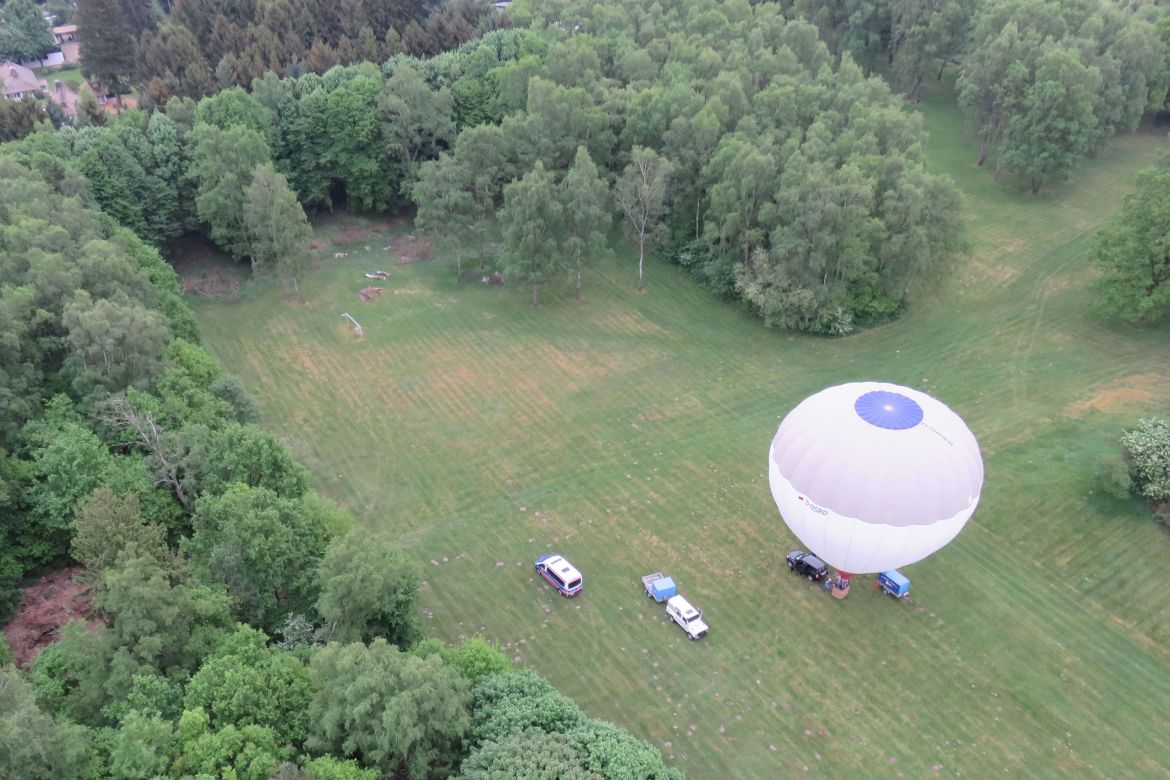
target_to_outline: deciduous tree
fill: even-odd
[[[414,649],[415,654],[425,657],[437,653],[447,665],[455,669],[472,685],[477,685],[490,675],[510,672],[514,669],[512,663],[502,651],[479,636],[474,636],[453,647],[447,647],[439,639],[431,638],[419,643]]]
[[[311,260],[309,245],[311,229],[304,211],[283,175],[276,172],[271,163],[263,163],[255,168],[245,193],[244,218],[253,272],[273,275],[299,294],[298,278],[308,270]]]
[[[511,672],[487,676],[474,690],[472,704],[472,738],[475,744],[504,740],[513,735],[533,731],[568,733],[586,722],[586,716],[573,701],[559,692],[546,680],[528,668]]]
[[[441,149],[448,146],[455,136],[454,101],[447,88],[432,89],[420,71],[408,63],[397,66],[385,84],[379,101],[388,155],[403,165],[401,185],[403,195],[409,196],[416,180],[418,165],[422,160],[436,158]]]
[[[271,731],[277,744],[300,746],[308,731],[307,709],[313,692],[308,669],[292,654],[268,647],[268,637],[261,632],[245,626],[239,626],[204,662],[186,685],[185,706],[186,710],[203,709],[208,715],[211,728],[217,730],[229,726],[240,728],[250,725],[265,727]]]
[[[109,754],[109,776],[116,778],[157,777],[165,776],[178,750],[174,723],[157,715],[131,711],[123,718],[109,736],[109,742],[106,746]]]
[[[0,757],[3,761],[3,773],[14,778],[44,779],[84,776],[89,762],[89,735],[85,728],[67,721],[55,719],[40,709],[35,700],[33,688],[13,665],[0,665]]]
[[[137,407],[129,397],[121,395],[112,397],[101,405],[100,418],[114,430],[125,432],[129,443],[146,451],[148,464],[155,476],[156,484],[163,484],[172,491],[184,509],[190,511],[193,507],[193,498],[189,493],[184,467],[185,443],[182,438],[166,431],[158,424],[151,410]]]
[[[110,484],[110,476],[115,467],[114,459],[94,434],[75,419],[50,419],[24,432],[27,438],[32,432],[34,437],[31,448],[33,481],[28,487],[23,500],[30,506],[30,521],[20,530],[19,545],[29,563],[44,565],[57,556],[67,552],[73,525],[73,513],[76,506],[95,489]]]
[[[682,773],[665,765],[660,751],[611,723],[597,720],[592,720],[566,734],[567,740],[575,748],[582,766],[588,771],[605,778],[628,777],[646,778],[646,780],[682,780]]]
[[[67,348],[66,369],[74,387],[81,395],[115,392],[134,384],[145,384],[161,370],[161,356],[172,337],[163,316],[156,311],[134,303],[121,303],[108,298],[94,298],[83,290],[78,290],[65,308],[61,320],[68,333],[65,340]]]
[[[385,140],[377,104],[383,88],[381,75],[375,71],[358,75],[328,92],[325,100],[326,138],[318,142],[317,152],[332,169],[334,179],[344,184],[344,192],[352,205],[365,210],[385,210],[400,192],[401,168],[395,166],[396,161],[387,157]]]
[[[127,547],[116,566],[105,572],[103,586],[93,597],[97,613],[109,623],[94,630],[79,620],[66,625],[59,640],[37,657],[34,681],[39,702],[45,707],[76,722],[94,726],[108,725],[131,710],[125,704],[134,702],[140,676],[185,677],[192,673],[232,625],[227,596],[220,591],[189,583],[181,570],[165,568],[151,557],[139,557],[136,543]]]
[[[1126,319],[1156,322],[1170,315],[1170,171],[1150,169],[1139,174],[1137,191],[1127,197],[1118,217],[1099,232],[1096,243],[1095,262],[1104,273],[1097,285],[1098,298],[1097,304],[1104,313]]]
[[[893,0],[891,4],[892,24],[890,47],[893,60],[893,72],[909,101],[916,103],[920,102],[925,79],[936,74],[940,77],[946,65],[956,63],[968,39],[973,8],[970,0]]]
[[[440,243],[451,247],[456,257],[457,278],[462,276],[461,260],[464,249],[475,232],[476,205],[470,190],[469,172],[452,154],[442,153],[438,159],[422,163],[413,191],[413,197],[418,207],[415,223],[418,228],[437,237]]]
[[[1163,504],[1170,503],[1170,422],[1161,418],[1147,418],[1139,421],[1137,428],[1124,434],[1122,438],[1122,445],[1130,464],[1132,485],[1136,492],[1146,499]]]
[[[513,173],[505,156],[503,131],[497,125],[482,125],[466,129],[460,133],[455,145],[455,156],[461,168],[467,171],[469,190],[473,200],[475,242],[480,260],[480,269],[484,270],[484,249],[489,231],[502,200],[503,187],[511,180]]]
[[[638,290],[644,289],[644,256],[647,245],[665,238],[665,227],[663,220],[665,213],[666,188],[673,171],[672,163],[658,154],[654,150],[642,147],[633,147],[631,164],[627,165],[616,185],[614,194],[615,200],[625,219],[625,225],[638,247]]]
[[[195,152],[192,168],[192,175],[197,184],[195,203],[199,217],[208,227],[209,235],[215,243],[235,257],[246,257],[250,248],[244,216],[245,193],[253,170],[259,165],[270,161],[270,151],[264,138],[253,129],[240,125],[222,129],[216,125],[201,123],[194,130]]]
[[[600,259],[607,252],[608,236],[613,221],[608,184],[598,175],[597,169],[584,146],[579,146],[573,166],[564,177],[559,187],[563,211],[564,236],[562,240],[576,276],[575,294],[577,299],[581,299],[581,279],[583,267]]]
[[[368,642],[380,637],[401,648],[409,648],[421,635],[417,605],[420,572],[417,565],[403,553],[360,533],[352,532],[336,539],[329,545],[318,571],[320,594],[315,607],[325,622],[323,632],[327,640]]]
[[[49,26],[34,0],[8,0],[0,11],[0,54],[3,58],[19,62],[27,60],[38,60],[56,47]]]
[[[268,142],[272,143],[275,124],[275,117],[272,111],[260,102],[258,98],[239,87],[235,87],[201,100],[197,104],[195,115],[196,122],[213,125],[223,130],[240,126],[248,128],[263,136]]]
[[[166,675],[194,673],[205,656],[218,645],[232,624],[227,596],[220,590],[190,582],[185,571],[164,567],[151,557],[131,557],[137,550],[130,547],[116,567],[106,572],[104,588],[95,598],[95,605],[109,620],[108,636],[113,658],[126,657],[151,670]],[[132,686],[131,674],[125,671],[124,689],[107,687],[106,693],[116,700],[127,694]],[[125,670],[125,664],[117,663],[115,667]]]
[[[210,719],[203,709],[186,710],[180,719],[177,730],[178,754],[171,771],[181,777],[220,777],[241,780],[269,780],[279,766],[283,751],[270,730],[261,726],[251,725],[240,727],[229,725],[217,730],[210,729]]]
[[[957,85],[959,102],[975,124],[979,143],[978,166],[984,165],[992,151],[996,149],[1015,115],[1021,110],[1031,79],[1030,65],[1042,41],[1032,30],[1020,30],[1015,22],[1010,22],[992,37],[976,46],[966,57]]]
[[[308,489],[309,479],[307,470],[294,460],[278,437],[254,425],[226,425],[195,444],[185,463],[188,479],[193,483],[195,492],[212,496],[223,494],[234,483],[268,490],[280,497],[292,499],[302,497]]]
[[[463,780],[495,780],[499,778],[525,778],[529,780],[593,780],[599,776],[583,768],[577,752],[562,734],[552,734],[536,731],[514,733],[497,741],[489,741],[476,748],[461,764],[459,778]]]
[[[318,597],[316,567],[327,547],[336,510],[315,497],[310,500],[281,498],[268,489],[235,484],[218,496],[203,496],[197,506],[189,548],[194,563],[208,580],[224,584],[232,598],[234,611],[243,621],[273,632],[281,626],[287,613],[306,613]]]
[[[533,289],[533,307],[539,307],[539,289],[563,263],[563,245],[560,239],[563,229],[564,209],[558,198],[557,187],[552,172],[546,170],[539,160],[533,169],[520,180],[509,185],[504,190],[505,204],[499,216],[509,253],[506,269],[509,277],[531,285]]]
[[[165,563],[168,557],[164,527],[146,521],[140,516],[138,496],[119,497],[107,488],[97,488],[79,504],[75,513],[74,534],[71,545],[71,556],[85,567],[84,577],[91,581],[100,581],[106,571],[115,565],[121,553],[133,542],[143,554],[155,558],[160,564]]]
[[[1034,194],[1051,181],[1066,177],[1075,164],[1088,156],[1100,136],[1094,106],[1101,83],[1099,71],[1083,66],[1076,50],[1055,44],[1046,44],[1038,59],[1034,78],[1023,99],[1022,109],[1011,118],[1002,150],[1002,162],[1008,168],[1026,177]]]
[[[467,682],[435,657],[424,659],[406,654],[379,638],[368,646],[358,643],[343,645],[331,644],[315,653],[311,662],[316,691],[308,713],[313,732],[305,745],[313,752],[329,752],[336,756],[357,758],[363,766],[377,768],[383,775],[419,779],[447,772],[454,766],[469,724]]]

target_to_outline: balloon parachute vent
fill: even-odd
[[[857,414],[864,420],[874,426],[890,430],[903,430],[915,427],[922,421],[924,414],[920,405],[913,399],[900,393],[882,390],[875,390],[865,393],[856,399],[854,407]]]

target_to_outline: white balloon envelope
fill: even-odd
[[[907,387],[879,382],[858,382],[829,387],[805,399],[784,418],[772,442],[769,455],[769,478],[773,497],[786,524],[812,552],[839,571],[853,574],[884,571],[917,562],[946,544],[957,535],[978,506],[983,478],[983,465],[977,441],[961,418],[935,398]]]

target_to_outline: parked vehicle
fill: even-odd
[[[696,640],[705,635],[709,632],[709,628],[703,620],[701,611],[693,606],[681,595],[676,595],[668,598],[666,608],[668,619],[681,627],[690,639]]]
[[[660,603],[665,601],[677,594],[677,588],[672,578],[664,575],[660,572],[656,572],[642,577],[642,582],[648,596],[649,597]]]
[[[806,576],[809,581],[820,581],[827,573],[828,569],[827,565],[817,557],[806,551],[797,550],[789,553],[786,557],[789,569],[802,576]]]
[[[877,586],[881,588],[887,594],[897,598],[904,598],[908,596],[910,589],[910,580],[895,569],[879,573],[877,577]]]
[[[583,588],[583,578],[581,574],[569,561],[559,554],[547,554],[535,560],[535,570],[558,590],[564,597],[571,597],[580,593]]]

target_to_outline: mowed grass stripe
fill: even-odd
[[[196,301],[209,345],[261,397],[265,425],[287,439],[322,491],[350,507],[366,529],[417,557],[424,571],[423,603],[433,632],[451,640],[480,633],[543,673],[594,715],[614,720],[661,747],[672,763],[699,777],[992,775],[1109,777],[1170,775],[1164,717],[1170,701],[1165,652],[1170,590],[1158,574],[1167,553],[1167,534],[1135,517],[1137,508],[1092,492],[1096,456],[1115,449],[1120,428],[1170,402],[1170,385],[1157,379],[1170,357],[1164,333],[1102,323],[1089,312],[1089,238],[1165,144],[1149,132],[1119,139],[1106,154],[1042,199],[1020,194],[970,165],[975,151],[948,95],[925,101],[931,166],[950,173],[963,188],[973,252],[950,285],[920,297],[900,321],[838,341],[771,332],[744,310],[717,300],[656,258],[647,266],[647,292],[638,294],[629,247],[615,243],[615,258],[587,272],[583,302],[558,283],[542,292],[543,308],[529,307],[530,289],[457,283],[445,261],[400,266],[378,249],[358,249],[305,281],[308,306],[286,306],[276,290],[255,290],[244,306]],[[866,378],[903,382],[936,394],[962,414],[981,440],[987,472],[984,500],[974,520],[953,544],[906,572],[915,580],[911,603],[893,602],[860,578],[849,600],[838,603],[785,569],[782,555],[795,544],[772,507],[765,470],[766,449],[780,417],[804,396],[826,385]],[[667,570],[708,614],[712,635],[690,643],[640,591],[640,574]],[[571,602],[552,593],[532,572],[531,560],[550,549],[564,552],[587,573],[586,593]],[[361,270],[389,267],[382,299],[357,303]],[[366,339],[355,343],[338,316],[347,309],[364,324]]]
[[[1000,635],[994,648],[998,694],[1016,699],[1019,705],[1037,713],[1045,724],[1041,731],[1065,729],[1069,748],[1089,766],[1096,762],[1108,767],[1110,755],[1120,766],[1129,748],[1121,736],[1140,726],[1141,707],[1114,709],[1117,703],[1170,695],[1165,676],[1158,671],[1162,664],[1141,653],[1130,653],[1111,631],[1081,632],[1078,610],[1069,610],[1064,582],[1047,591],[1028,588],[1019,570],[1020,565],[1041,568],[1030,562],[1012,562],[1011,555],[1001,549],[980,561],[982,569],[1000,574],[1007,587],[996,592],[971,593],[977,612],[989,616],[1011,608],[1018,620],[996,627]],[[1149,746],[1150,754],[1165,757],[1170,749],[1165,735],[1157,735]],[[1095,705],[1080,713],[1068,706],[1074,701],[1092,701]]]

